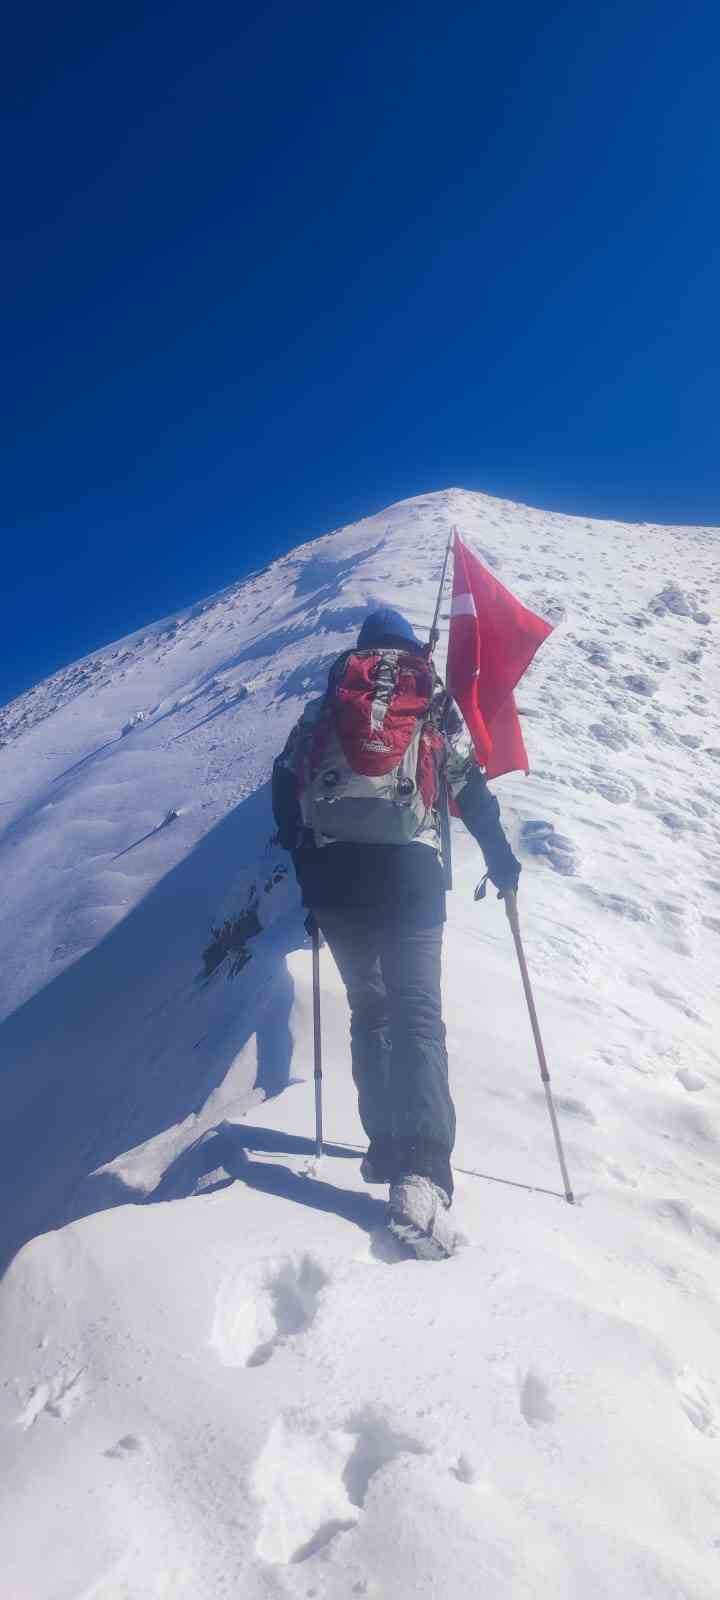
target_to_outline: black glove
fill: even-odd
[[[476,901],[484,899],[486,895],[488,878],[492,881],[498,892],[497,899],[503,899],[507,893],[517,893],[520,875],[522,868],[508,845],[506,854],[501,861],[493,860],[492,865],[488,864],[488,871],[476,888],[474,897]]]
[[[508,850],[508,860],[503,863],[499,873],[496,868],[489,869],[490,878],[498,890],[498,898],[504,898],[505,894],[509,892],[517,893],[520,875],[522,868],[520,863],[514,856],[511,850]]]

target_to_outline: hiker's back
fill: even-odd
[[[273,768],[273,807],[280,843],[292,853],[305,904],[314,909],[331,906],[366,912],[397,927],[441,925],[445,917],[445,883],[441,859],[440,802],[446,787],[448,803],[481,845],[490,874],[497,886],[516,884],[519,868],[500,825],[498,805],[478,765],[462,717],[428,659],[428,652],[401,614],[386,608],[367,617],[354,649],[344,652],[331,669],[326,694],[308,705]]]
[[[380,647],[346,652],[331,669],[326,696],[308,707],[301,723],[295,762],[302,824],[310,831],[317,848],[336,842],[363,844],[408,844],[432,827],[438,802],[443,743],[440,727],[445,695],[431,664],[420,654],[406,649]]]

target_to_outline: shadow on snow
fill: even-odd
[[[275,1195],[314,1210],[337,1215],[371,1234],[382,1228],[386,1214],[385,1203],[369,1194],[343,1189],[312,1174],[297,1173],[278,1161],[252,1161],[250,1153],[304,1155],[314,1157],[315,1147],[312,1140],[272,1129],[256,1127],[249,1124],[224,1122],[206,1133],[174,1161],[145,1203],[174,1200],[213,1192],[239,1180],[254,1190]],[[358,1162],[359,1149],[327,1142],[325,1154]]]
[[[258,939],[258,953],[234,983],[216,991],[216,1003],[194,1022],[200,954],[210,927],[228,894],[228,862],[235,872],[255,866],[271,827],[268,784],[225,817],[100,943],[0,1024],[3,1117],[0,1129],[0,1273],[20,1247],[37,1234],[139,1196],[118,1175],[96,1170],[197,1113],[221,1083],[247,1041],[257,1036],[257,1085],[269,1098],[289,1083],[292,1048],[289,1020],[294,990],[285,957],[306,941],[301,917],[292,913]],[[209,1015],[206,1033],[198,1040],[197,1033]],[[251,1096],[252,1080],[238,1090]]]

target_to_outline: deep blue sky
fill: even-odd
[[[718,383],[720,280],[720,14],[716,0],[543,0],[256,3],[44,3],[10,17],[2,65],[6,160],[2,215],[5,235],[4,523],[0,699],[64,662],[226,583],[303,539],[411,494],[455,483],[558,509],[646,520],[720,522]]]

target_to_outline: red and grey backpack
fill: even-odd
[[[412,652],[393,647],[348,651],[333,666],[324,698],[306,709],[296,767],[302,820],[319,845],[336,842],[408,843],[422,831],[437,808],[444,743],[440,728],[446,695],[430,662]]]

